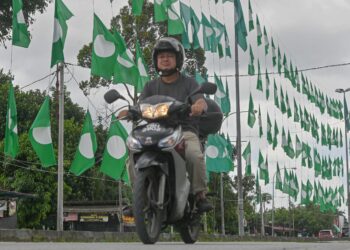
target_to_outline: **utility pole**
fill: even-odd
[[[123,232],[124,230],[123,216],[122,199],[122,183],[121,179],[118,183],[118,195],[119,199],[118,197],[119,203],[118,201],[120,213],[120,227],[119,232]]]
[[[343,101],[344,110],[344,114],[345,134],[345,144],[346,164],[346,190],[347,197],[348,223],[348,232],[350,232],[350,206],[349,187],[349,162],[348,139],[347,135],[348,131],[348,128],[347,123],[350,122],[346,120],[349,119],[348,114],[348,110],[346,106],[347,105],[345,97],[345,93],[349,91],[350,91],[350,88],[345,89],[347,90],[341,89],[336,89],[335,92],[339,93],[343,93],[344,103]],[[350,233],[348,233],[348,237],[350,237]]]
[[[64,128],[64,63],[60,62],[58,68],[58,73],[57,78],[59,75],[59,91],[59,100],[58,98],[59,106],[59,115],[58,124],[59,128],[58,141],[58,166],[57,179],[58,183],[57,188],[58,186],[57,197],[57,231],[63,231],[63,189],[64,157]]]
[[[225,225],[224,212],[224,208],[223,191],[223,174],[221,171],[220,176],[220,197],[221,213],[221,231],[222,235],[225,235]]]
[[[238,222],[239,236],[244,236],[244,226],[243,222],[244,218],[243,195],[242,184],[242,169],[241,146],[241,130],[240,107],[240,101],[239,78],[239,66],[238,49],[237,32],[235,32],[235,74],[236,96],[236,118],[237,136],[236,140],[237,160],[237,170],[238,204]],[[236,22],[237,18],[237,11],[235,8],[234,13],[234,19]]]

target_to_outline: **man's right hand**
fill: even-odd
[[[120,119],[125,119],[126,118],[128,114],[128,110],[121,110],[118,114],[117,118]]]

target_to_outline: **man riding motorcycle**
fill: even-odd
[[[140,96],[140,100],[156,95],[162,95],[171,97],[181,102],[185,102],[188,95],[198,88],[198,84],[195,80],[180,73],[182,67],[184,62],[185,54],[182,44],[174,38],[169,37],[165,37],[158,40],[154,48],[152,56],[154,66],[160,77],[151,81],[147,82]],[[206,101],[201,93],[191,97],[191,113],[188,119],[181,121],[186,148],[185,150],[187,169],[190,177],[191,187],[191,193],[195,195],[196,205],[199,212],[207,212],[211,210],[212,206],[206,198],[207,186],[206,168],[203,153],[201,149],[201,145],[198,134],[198,117],[206,111],[208,107]],[[120,118],[127,115],[127,110],[120,112],[118,116]]]

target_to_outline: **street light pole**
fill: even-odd
[[[272,230],[271,228],[272,233],[272,237],[276,236],[275,235],[274,228],[274,214],[275,206],[274,201],[275,185],[275,179],[277,172],[276,170],[273,176],[272,185],[273,185],[272,194]],[[281,169],[285,170],[289,169],[293,170],[297,169],[295,167],[289,168],[284,167]],[[290,202],[289,200],[288,202]]]
[[[346,119],[348,119],[347,115],[347,107],[344,106],[346,105],[345,98],[345,93],[349,91],[350,91],[350,88],[349,88],[345,90],[343,89],[336,89],[335,92],[339,93],[343,93],[344,101],[343,105],[344,107],[344,111],[345,137],[345,144],[346,162],[346,178],[347,200],[348,218],[348,232],[350,232],[350,214],[349,187],[349,161],[348,156],[349,152],[348,151],[348,146],[347,129],[347,123]],[[348,233],[348,234],[350,238],[350,233]]]

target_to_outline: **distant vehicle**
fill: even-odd
[[[334,239],[334,236],[332,230],[328,229],[324,230],[320,230],[319,233],[319,235],[318,236],[320,240],[329,239]]]

